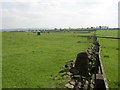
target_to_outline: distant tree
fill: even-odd
[[[102,27],[103,26],[99,26],[100,30]]]
[[[92,30],[94,27],[91,27]]]
[[[60,32],[62,30],[60,27]]]
[[[54,30],[57,30],[57,28],[54,28]]]

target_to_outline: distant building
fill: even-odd
[[[96,29],[109,29],[109,27],[107,26],[97,26]]]
[[[120,0],[118,3],[118,28],[120,28]]]

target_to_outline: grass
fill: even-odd
[[[100,39],[100,42],[102,46],[101,47],[101,56],[102,60],[106,75],[108,82],[110,88],[117,88],[118,87],[117,83],[118,85],[118,50],[117,46],[118,48],[117,40],[110,40],[112,39],[108,40],[104,39]],[[112,44],[108,43],[110,42],[114,43]]]
[[[3,75],[2,79],[3,84],[3,88],[61,88],[65,87],[65,81],[63,80],[54,80],[50,78],[50,75],[57,75],[60,69],[59,67],[63,66],[67,60],[75,60],[77,54],[80,52],[86,51],[89,46],[90,48],[90,44],[89,42],[86,38],[78,37],[73,37],[76,35],[90,35],[94,33],[76,33],[65,31],[67,32],[58,32],[52,33],[46,34],[48,33],[43,33],[39,36],[36,35],[36,33],[15,32],[3,32],[3,43],[2,41],[3,48],[2,46],[3,51],[2,54],[3,62],[2,67],[3,65]],[[118,40],[112,39],[98,38],[99,41],[101,45],[101,56],[106,75],[108,82],[110,88],[117,88],[118,80]],[[100,36],[110,36],[117,37],[117,30],[113,31],[112,30],[108,31],[100,30],[102,31],[97,31],[96,34]],[[83,43],[78,43],[76,42],[80,41]]]
[[[76,54],[80,52],[85,51],[89,46],[89,42],[87,42],[85,38],[74,37],[73,38],[72,33],[57,33],[43,34],[40,36],[38,36],[34,33],[6,32],[4,33],[3,34],[3,79],[3,88],[49,88],[49,87],[53,88],[60,87],[64,87],[64,83],[60,83],[60,80],[54,80],[50,79],[50,75],[57,75],[58,71],[60,70],[59,67],[63,66],[67,60],[71,60],[76,58]],[[87,43],[77,43],[77,41],[84,41]]]
[[[101,57],[104,68],[108,83],[108,86],[111,88],[118,88],[118,49],[119,51],[118,44],[118,39],[113,39],[99,38],[99,41],[101,45]],[[118,36],[118,30],[108,30],[110,31],[106,30],[108,31],[100,30],[102,31],[98,31],[97,34],[97,35],[102,36],[119,37]]]

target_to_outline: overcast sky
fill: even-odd
[[[120,0],[0,0],[0,28],[5,28],[3,29],[10,28],[46,28],[53,27],[58,28],[77,27],[79,28],[84,27],[89,27],[102,25],[105,26],[114,27],[118,27],[118,1]]]

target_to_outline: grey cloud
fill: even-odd
[[[4,6],[3,10],[3,16],[2,18],[4,22],[4,28],[9,28],[26,27],[30,28],[28,27],[80,27],[95,26],[103,24],[113,26],[115,27],[117,23],[116,17],[117,13],[117,6],[112,6],[113,5],[113,1],[111,0],[110,1],[109,3],[105,3],[109,0],[106,0],[105,2],[102,0],[101,1],[95,0],[73,0],[43,0],[39,1],[34,1],[34,4],[32,1],[28,2],[7,2],[3,4],[7,6]],[[117,0],[114,3],[114,5],[116,5]]]

